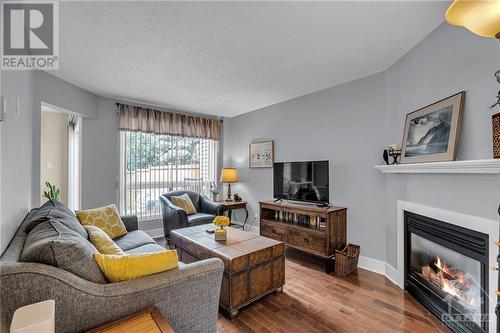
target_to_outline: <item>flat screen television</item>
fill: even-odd
[[[308,161],[306,162],[278,162],[273,164],[273,170],[274,198],[279,199],[317,203],[329,203],[329,161]]]

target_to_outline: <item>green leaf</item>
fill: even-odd
[[[55,186],[57,185],[53,185],[48,182],[45,182],[46,186],[48,189],[48,191],[44,191],[44,195],[43,196],[50,200],[52,200],[59,201],[60,195],[60,190]]]

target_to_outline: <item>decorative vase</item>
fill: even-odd
[[[227,239],[227,229],[223,227],[221,227],[215,230],[215,240],[218,241],[226,241]]]

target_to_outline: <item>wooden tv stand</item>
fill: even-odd
[[[326,271],[329,273],[333,271],[335,250],[342,250],[346,244],[346,232],[347,208],[339,207],[321,208],[313,205],[284,202],[264,201],[260,203],[260,235],[284,242],[286,246],[288,246],[321,258],[326,259]]]

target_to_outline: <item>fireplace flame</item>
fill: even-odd
[[[472,297],[474,298],[471,298],[469,302],[470,308],[474,309],[475,308],[479,305],[478,304],[476,298]]]
[[[442,290],[447,293],[458,298],[461,298],[461,296],[457,291],[456,289],[452,287],[448,281],[449,280],[443,279],[441,280],[442,284]]]
[[[449,276],[452,276],[452,274],[450,270],[446,264],[447,263],[442,262],[441,258],[438,255],[437,258],[434,264],[438,269]]]
[[[443,259],[437,256],[433,263],[432,267],[429,265],[422,266],[421,276],[426,280],[446,293],[452,296],[471,309],[474,309],[480,305],[476,295],[474,295],[471,279],[462,271],[454,268],[450,268]]]

